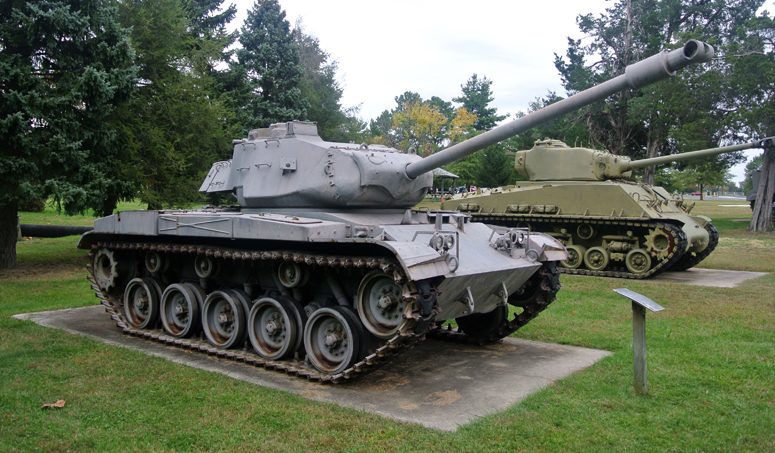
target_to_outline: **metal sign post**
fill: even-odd
[[[664,308],[650,299],[640,294],[625,288],[613,289],[613,291],[631,300],[633,313],[633,341],[634,363],[634,382],[636,393],[647,393],[647,388],[646,345],[646,334],[645,321],[646,309],[655,312],[664,310]]]

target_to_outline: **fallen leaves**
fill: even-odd
[[[54,403],[48,404],[42,404],[44,405],[40,408],[63,408],[65,405],[65,400],[59,400]]]

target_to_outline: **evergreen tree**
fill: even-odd
[[[482,131],[491,129],[496,126],[498,122],[508,117],[508,115],[497,115],[497,108],[487,106],[493,101],[491,90],[492,81],[484,77],[480,80],[475,72],[465,84],[461,85],[462,93],[461,97],[453,98],[453,102],[460,103],[468,111],[476,115],[477,120],[474,126],[476,131]]]
[[[40,199],[53,198],[68,213],[82,212],[90,208],[100,211],[113,199],[128,196],[132,189],[115,177],[121,151],[116,142],[116,134],[107,118],[130,95],[137,79],[127,30],[119,25],[115,9],[105,0],[39,0],[20,2],[3,2],[0,7],[0,141],[0,255],[0,268],[12,268],[16,263],[17,202],[23,197],[31,194]]]
[[[515,137],[509,139],[504,142],[504,146],[510,151],[531,149],[536,141],[548,138],[562,141],[571,146],[589,146],[589,132],[585,124],[580,122],[571,115],[566,115],[524,132]],[[538,97],[528,105],[528,112],[518,112],[515,116],[519,118],[562,100],[555,92],[549,91],[545,97]]]
[[[505,149],[501,144],[496,144],[476,153],[478,160],[476,184],[480,187],[494,188],[510,184],[515,180],[515,175],[514,158],[507,155]]]
[[[219,59],[227,40],[217,41],[211,36],[204,38],[190,31],[195,28],[186,5],[179,0],[125,0],[118,4],[122,24],[132,27],[132,43],[136,50],[141,82],[131,101],[120,108],[114,118],[128,152],[121,175],[133,183],[137,191],[137,197],[151,209],[161,209],[167,207],[186,207],[193,201],[200,199],[198,189],[212,163],[224,154],[230,146],[224,128],[224,110],[216,96],[210,71],[212,62]]]
[[[321,49],[319,41],[315,36],[306,35],[300,17],[296,23],[293,33],[294,38],[300,52],[300,58],[304,71],[299,87],[301,91],[302,98],[308,102],[307,119],[316,122],[319,134],[324,140],[346,142],[353,138],[351,130],[347,127],[354,124],[350,118],[357,112],[357,108],[344,109],[341,104],[343,90],[337,79],[338,61],[329,61],[330,55]]]
[[[303,98],[299,87],[304,71],[300,58],[299,48],[294,41],[285,13],[276,0],[257,0],[241,29],[239,40],[241,48],[236,51],[238,62],[232,67],[233,81],[237,81],[237,86],[233,86],[229,98],[230,105],[234,110],[244,136],[251,128],[268,127],[271,123],[306,119],[309,105]]]

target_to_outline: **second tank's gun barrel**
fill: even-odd
[[[410,178],[414,178],[429,171],[465,157],[470,154],[593,103],[606,98],[627,88],[637,89],[674,75],[676,71],[690,64],[710,61],[714,55],[713,47],[701,41],[691,40],[681,48],[671,51],[667,50],[626,67],[624,74],[571,96],[563,100],[505,124],[465,141],[438,152],[422,160],[406,165],[406,175]]]
[[[636,168],[641,168],[649,166],[681,161],[716,155],[731,152],[744,150],[754,148],[761,148],[772,147],[775,142],[775,137],[769,137],[764,139],[743,144],[708,149],[671,155],[663,156],[632,161],[624,165],[624,169],[628,170]]]

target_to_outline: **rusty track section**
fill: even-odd
[[[423,335],[415,335],[411,332],[400,332],[395,336],[381,344],[374,352],[341,373],[333,375],[321,373],[310,364],[297,358],[292,360],[270,361],[245,348],[241,350],[217,348],[205,340],[189,338],[185,339],[177,338],[167,334],[161,330],[136,328],[129,323],[122,310],[120,297],[112,296],[104,291],[97,285],[92,266],[92,259],[96,250],[106,248],[110,250],[153,251],[169,253],[189,253],[236,260],[280,260],[301,262],[333,267],[381,268],[384,272],[391,272],[397,268],[396,264],[383,258],[328,256],[315,255],[286,251],[272,251],[254,252],[206,246],[192,246],[150,243],[107,243],[101,242],[94,245],[88,255],[89,263],[87,267],[90,274],[88,278],[99,299],[118,326],[126,334],[144,338],[168,345],[201,352],[208,354],[294,375],[314,381],[338,383],[367,374],[395,358],[423,338]]]
[[[648,222],[629,220],[620,220],[613,218],[597,218],[595,219],[584,219],[584,223],[595,225],[628,227],[642,229],[641,237],[645,237],[645,233],[650,229],[659,228],[663,229],[672,236],[675,246],[668,253],[668,259],[662,261],[648,271],[641,274],[635,274],[631,272],[623,265],[620,269],[612,270],[595,271],[587,269],[571,269],[560,266],[559,272],[567,274],[636,279],[643,279],[655,276],[667,270],[679,262],[689,244],[685,234],[679,226],[666,222]],[[487,214],[471,213],[473,221],[498,225],[515,225],[522,222],[531,225],[531,230],[551,234],[551,226],[574,226],[581,223],[578,218],[544,217],[530,217],[511,214],[507,215],[491,213]],[[537,224],[548,225],[548,229],[535,230],[532,225]],[[712,249],[708,253],[698,260],[697,263],[710,253]],[[718,233],[716,232],[716,243],[718,240]]]

